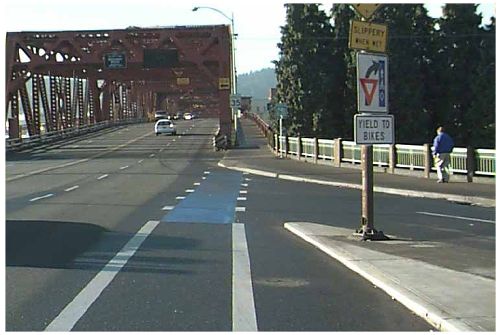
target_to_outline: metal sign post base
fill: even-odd
[[[364,241],[368,240],[373,241],[389,240],[389,236],[388,238],[382,231],[378,231],[374,229],[367,230],[363,229],[366,227],[356,230],[356,232],[352,234],[352,236],[355,240]]]

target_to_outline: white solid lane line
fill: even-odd
[[[257,331],[257,323],[252,283],[251,274],[250,261],[245,230],[245,225],[241,223],[233,223],[232,228],[232,267],[233,271],[232,276],[232,331]]]
[[[495,223],[495,221],[494,220],[490,220],[475,218],[465,217],[449,215],[436,213],[426,212],[416,212],[416,213],[425,215],[441,217],[453,218],[463,220],[473,221],[489,223]]]
[[[148,221],[106,265],[80,292],[61,312],[47,327],[44,331],[70,331],[91,306],[98,298],[103,291],[111,282],[128,261],[135,253],[143,242],[151,233],[161,221]]]
[[[74,190],[80,187],[78,186],[80,185],[75,185],[75,186],[65,189],[66,192],[69,192]]]
[[[108,174],[103,174],[105,175],[102,175],[96,179],[100,180],[108,177]]]
[[[30,199],[29,201],[32,202],[43,199],[48,198],[54,196],[54,194],[46,194],[46,195]]]

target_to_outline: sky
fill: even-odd
[[[230,20],[219,13],[209,9],[203,9],[193,12],[192,8],[196,6],[204,6],[216,8],[230,17],[234,16],[235,31],[238,35],[236,45],[236,65],[238,74],[246,73],[268,67],[273,67],[272,61],[278,59],[278,51],[277,44],[280,40],[280,28],[285,22],[285,3],[311,1],[257,0],[244,1],[226,0],[73,0],[3,0],[4,16],[1,25],[4,31],[27,31],[121,29],[131,26],[147,27],[162,26],[230,24]],[[491,1],[482,4],[479,8],[487,19],[495,13],[495,3]],[[442,2],[434,2],[427,6],[431,16],[440,16]],[[332,1],[325,1],[322,8],[329,11]]]

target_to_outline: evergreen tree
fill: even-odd
[[[431,68],[433,59],[431,54],[432,42],[433,20],[428,16],[427,11],[422,4],[386,4],[375,15],[375,21],[388,25],[388,48],[387,53],[389,57],[389,110],[391,114],[395,115],[396,137],[398,143],[423,143],[428,141],[428,135],[433,132],[431,121],[431,115],[427,92],[433,89],[430,85],[433,81]]]
[[[289,132],[294,135],[311,136],[325,136],[327,131],[331,112],[325,99],[330,89],[327,63],[331,53],[331,40],[327,38],[331,33],[331,27],[327,15],[319,9],[318,4],[286,4],[286,25],[281,29],[282,33],[281,41],[278,45],[280,49],[280,59],[275,62],[278,83],[277,88],[277,99],[287,104],[289,114],[285,123]]]
[[[472,79],[472,91],[473,99],[470,105],[470,109],[467,114],[472,123],[469,125],[472,131],[472,135],[469,144],[477,147],[495,148],[495,98],[496,92],[495,87],[495,18],[492,18],[490,24],[480,29],[482,37],[479,46],[480,60]]]
[[[482,19],[481,15],[476,13],[476,4],[446,4],[444,8],[444,15],[440,20],[439,41],[442,66],[446,88],[446,94],[442,96],[444,104],[444,110],[439,110],[438,122],[445,125],[454,137],[456,144],[460,146],[466,146],[477,142],[476,137],[480,128],[480,114],[476,115],[472,114],[472,106],[478,107],[475,102],[476,98],[475,90],[483,78],[479,78],[481,55],[482,32],[479,27]]]
[[[350,21],[354,18],[354,13],[349,4],[334,4],[331,10],[331,14],[333,21],[333,54],[330,63],[332,70],[332,94],[328,96],[333,113],[332,117],[333,127],[332,137],[340,137],[349,139],[353,137],[353,117],[357,113],[356,90],[356,67],[355,52],[348,47],[348,38],[350,26]]]

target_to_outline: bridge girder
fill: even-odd
[[[145,117],[158,107],[157,94],[170,94],[172,98],[193,96],[198,101],[203,98],[209,101],[205,115],[219,115],[222,132],[230,135],[231,127],[229,101],[230,87],[220,87],[220,80],[231,80],[230,70],[231,60],[231,38],[229,25],[153,28],[131,28],[119,30],[69,31],[39,32],[7,32],[6,67],[6,114],[9,109],[9,136],[19,138],[19,106],[23,109],[29,135],[40,134],[40,121],[40,109],[44,108],[45,116],[53,119],[52,130],[80,125],[83,120],[75,116],[77,108],[88,111],[85,121],[89,123],[124,117]],[[172,52],[177,58],[169,62],[160,54],[159,65],[150,63],[147,52]],[[112,67],[105,63],[106,55],[122,54],[126,67]],[[28,81],[37,87],[30,100],[26,90]],[[137,107],[128,113],[115,113],[115,109],[123,111],[128,105]],[[40,92],[38,82],[44,86],[45,81],[49,82],[49,100],[45,87]],[[38,104],[39,99],[53,101],[49,107],[47,103]],[[79,87],[76,79],[83,79],[84,89]],[[87,103],[79,107],[75,100]],[[19,98],[24,104],[19,104]]]

